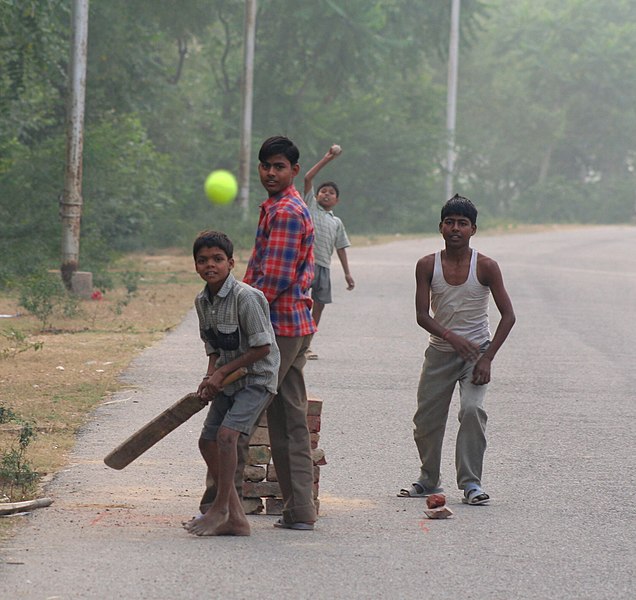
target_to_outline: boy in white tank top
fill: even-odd
[[[456,445],[457,487],[463,491],[463,502],[472,505],[486,504],[489,499],[481,484],[483,461],[486,445],[485,432],[487,417],[484,407],[485,391],[491,377],[491,362],[515,323],[514,311],[497,262],[470,248],[470,239],[476,232],[477,210],[470,200],[455,194],[442,208],[439,230],[444,239],[445,249],[421,258],[416,265],[416,315],[418,324],[430,333],[430,342],[425,354],[417,395],[418,406],[414,418],[414,437],[421,461],[420,474],[416,482],[398,492],[399,497],[423,497],[442,491],[440,473],[441,453],[450,403],[456,384],[460,386],[459,428]],[[501,317],[491,341],[488,320],[488,306],[491,293]]]

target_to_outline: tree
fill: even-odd
[[[636,114],[631,99],[636,91],[636,67],[633,58],[636,48],[636,6],[627,0],[599,3],[592,0],[541,1],[519,0],[501,4],[477,45],[478,51],[467,59],[461,93],[459,142],[462,146],[461,167],[466,184],[490,202],[490,212],[533,220],[612,220],[625,218],[627,207],[633,206],[633,195],[626,196],[624,190],[633,187],[634,137],[636,133]],[[616,202],[614,191],[623,190],[623,201]]]

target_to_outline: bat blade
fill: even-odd
[[[186,395],[138,430],[109,453],[104,459],[104,463],[113,469],[120,470],[124,468],[175,429],[205,407],[208,403],[195,393],[191,393]],[[224,379],[223,386],[228,385],[246,374],[248,369],[240,368],[233,372]]]

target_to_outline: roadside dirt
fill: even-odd
[[[75,440],[75,434],[94,406],[108,398],[119,386],[119,377],[133,358],[179,323],[190,308],[202,284],[193,267],[191,256],[183,252],[170,251],[155,255],[131,255],[119,261],[112,270],[115,281],[122,273],[135,274],[136,282],[134,291],[121,286],[104,292],[95,299],[80,301],[77,313],[71,317],[56,314],[47,330],[41,330],[41,322],[21,308],[16,295],[0,295],[0,314],[13,316],[0,318],[0,409],[8,410],[21,420],[32,423],[35,434],[27,449],[26,460],[44,479],[62,466]],[[0,458],[16,445],[21,425],[10,420],[0,426]],[[241,276],[244,269],[244,257],[238,255],[236,275]],[[11,497],[11,501],[21,501],[24,497]]]

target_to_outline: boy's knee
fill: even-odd
[[[481,422],[485,422],[487,418],[486,411],[480,406],[473,404],[465,407],[460,411],[459,418],[460,421],[471,420],[477,420]]]
[[[233,446],[236,446],[240,432],[224,427],[220,427],[217,434],[217,444],[221,447],[225,448]]]

